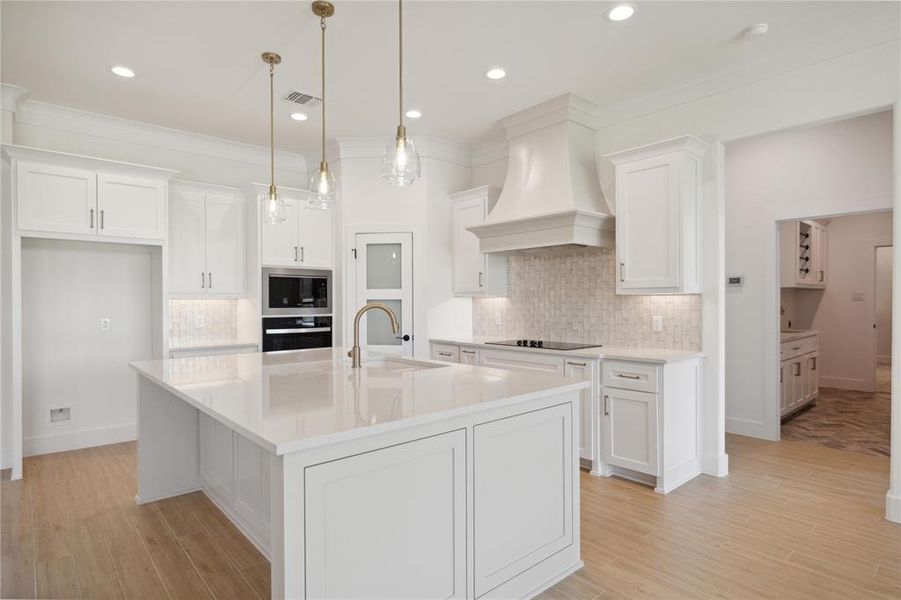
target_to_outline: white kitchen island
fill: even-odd
[[[360,369],[352,369],[342,348],[304,351],[210,356],[132,363],[138,375],[138,503],[143,503],[202,489],[271,561],[273,598],[523,598],[533,596],[581,567],[579,530],[579,397],[590,381],[576,381],[553,374],[371,356]]]

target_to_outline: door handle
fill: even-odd
[[[406,334],[400,336],[396,336],[396,338],[405,342],[410,340],[411,339],[410,335]]]
[[[90,210],[90,229],[94,229],[94,210],[92,207]]]
[[[604,397],[604,414],[605,416],[609,416],[609,396],[605,394]]]

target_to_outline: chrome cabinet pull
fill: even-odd
[[[301,246],[299,249],[300,251],[300,262],[304,262],[305,260],[304,255],[305,255],[304,251],[304,247]]]
[[[620,378],[624,378],[634,380],[639,380],[641,375],[633,374],[617,373],[617,377]]]
[[[801,346],[793,346],[792,349],[796,351],[801,349]]]
[[[783,378],[784,368],[780,368],[779,373],[779,382],[780,384],[783,383]]]
[[[822,282],[824,281],[824,272],[825,271],[821,270],[819,272],[819,281]]]
[[[201,274],[201,285],[202,289],[206,287],[205,282],[205,274],[203,271]]]
[[[90,229],[94,229],[94,208],[90,209]]]
[[[567,365],[585,367],[587,366],[587,364],[583,362],[579,362],[567,361],[566,363]]]
[[[801,364],[801,362],[794,363],[795,371],[794,375],[796,376],[800,376],[801,374]]]
[[[811,357],[811,370],[816,372],[817,368],[818,357]]]
[[[297,262],[298,262],[298,248],[296,245],[294,248],[294,261]]]
[[[452,356],[451,353],[447,352],[438,352],[438,354],[439,356],[450,357]]]
[[[100,210],[100,229],[104,229],[105,227],[105,210]]]
[[[480,288],[483,287],[483,272],[479,272],[478,277],[478,284]]]
[[[461,350],[461,352],[467,354],[471,354],[473,355],[477,352],[474,351],[468,350]]]
[[[604,414],[605,416],[609,416],[609,396],[605,394],[604,397]]]
[[[212,287],[212,276],[211,272],[209,272],[207,273],[208,277],[208,288],[211,289]]]
[[[619,281],[624,283],[624,263],[620,262],[622,263],[619,263],[620,271]]]

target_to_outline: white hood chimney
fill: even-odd
[[[566,94],[510,116],[501,121],[506,130],[509,145],[508,166],[505,183],[497,203],[483,223],[467,228],[479,238],[481,252],[513,252],[544,247],[566,245],[594,246],[611,248],[613,244],[614,220],[608,212],[598,178],[594,152],[596,108],[594,104],[573,94]]]

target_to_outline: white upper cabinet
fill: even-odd
[[[453,290],[457,296],[505,296],[507,292],[507,256],[481,253],[479,247],[479,239],[466,228],[482,223],[496,203],[500,193],[500,189],[490,186],[483,186],[456,193],[450,196],[452,204]]]
[[[695,137],[685,136],[613,154],[606,156],[615,166],[617,294],[644,294],[701,293],[701,163],[707,145]]]
[[[793,221],[781,224],[780,235],[780,273],[781,287],[822,289],[826,287],[827,279],[827,253],[828,231],[825,225],[812,221]]]
[[[241,297],[244,293],[245,248],[244,241],[244,200],[238,190],[185,182],[176,182],[170,192],[170,230],[169,234],[170,282],[170,295],[184,297],[212,296],[217,297]]]
[[[82,239],[91,236],[108,238],[112,241],[134,240],[160,243],[167,238],[167,181],[174,171],[16,146],[5,146],[4,151],[14,163],[17,223],[20,232],[31,236]]]
[[[152,239],[166,239],[166,181],[103,173],[97,173],[97,204],[99,220],[99,234],[120,237]]]
[[[18,224],[20,230],[90,234],[96,234],[96,174],[92,171],[26,162],[19,162],[17,170]]]
[[[334,260],[333,253],[334,236],[333,209],[322,209],[309,205],[306,199],[307,191],[278,188],[286,207],[286,219],[283,223],[271,224],[266,222],[260,206],[261,224],[261,262],[263,266],[307,267],[317,268],[332,268]]]

